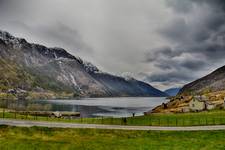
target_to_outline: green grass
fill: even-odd
[[[0,100],[5,99],[10,99],[8,100],[17,99],[19,95],[7,94],[8,89],[22,89],[28,91],[27,96],[23,95],[29,99],[50,99],[54,97],[60,98],[64,98],[65,95],[67,99],[69,97],[79,96],[79,92],[74,92],[74,89],[62,83],[47,75],[42,75],[41,73],[34,69],[32,70],[25,67],[18,66],[18,64],[11,60],[6,59],[4,58],[0,58]],[[34,92],[37,87],[39,87],[43,88],[45,92]]]
[[[225,149],[225,131],[195,131],[191,132],[173,131],[135,131],[113,130],[80,129],[66,129],[46,128],[40,127],[24,128],[16,127],[0,126],[0,149],[3,150],[7,149],[8,150],[60,150],[100,150],[158,150],[162,149],[169,150],[186,150],[184,149],[192,150],[196,150],[203,149],[201,150],[221,149],[221,150]]]
[[[217,110],[213,111],[205,112],[194,113],[190,113],[170,114],[154,114],[147,116],[135,117],[131,117],[126,119],[126,123],[122,118],[81,118],[73,119],[53,118],[45,117],[37,116],[39,117],[20,115],[6,112],[3,118],[7,118],[22,119],[27,120],[48,121],[63,122],[78,123],[99,124],[105,124],[126,125],[134,125],[161,126],[188,126],[209,125],[221,125],[225,124],[225,111],[223,110]],[[0,113],[0,118],[2,118],[4,113],[0,112]]]

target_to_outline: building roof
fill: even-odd
[[[208,101],[208,98],[205,96],[194,96],[194,99],[200,101],[200,102],[204,102]]]
[[[208,102],[208,98],[204,96],[196,96],[192,99],[199,101],[197,102],[203,102],[208,105],[215,105],[215,104],[209,101]]]

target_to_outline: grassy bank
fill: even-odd
[[[142,150],[147,149],[155,150],[163,149],[170,150],[190,149],[194,150],[203,149],[205,150],[210,149],[224,149],[225,147],[224,138],[225,140],[225,131],[211,131],[187,132],[155,131],[133,131],[111,130],[80,129],[59,129],[32,127],[34,128],[24,128],[14,127],[0,126],[0,149],[3,150],[7,149],[10,150],[45,150],[49,149],[53,150],[55,149],[59,150],[63,149],[98,150],[124,150],[122,149],[131,150]]]
[[[169,114],[154,114],[146,116],[136,117],[132,117],[124,119],[125,118],[78,118],[72,119],[54,118],[37,116],[21,115],[14,113],[4,112],[4,116],[2,111],[0,109],[0,118],[4,118],[19,119],[28,120],[47,121],[66,122],[75,123],[79,123],[100,124],[105,124],[126,125],[137,125],[158,126],[187,126],[208,125],[221,125],[225,124],[225,111],[223,110],[218,110],[206,112],[192,113]]]

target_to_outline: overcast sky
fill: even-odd
[[[127,74],[150,83],[152,85],[163,90],[172,87],[179,87],[202,76],[207,74],[219,67],[225,65],[225,0],[0,0],[0,29],[5,30],[16,36],[25,38],[30,42],[43,44],[49,47],[62,47],[71,53],[95,64],[102,70],[115,74]]]

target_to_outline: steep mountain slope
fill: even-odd
[[[4,60],[5,59],[0,58],[0,89],[4,91],[9,89],[10,88],[17,88],[30,89],[33,83],[32,82],[32,76],[31,76],[22,69],[18,67],[14,64]]]
[[[222,67],[218,69],[206,76],[197,80],[186,85],[180,90],[179,94],[202,94],[212,92],[225,90],[225,66]]]
[[[138,81],[132,78],[126,79],[122,77],[115,76],[105,73],[91,73],[92,77],[93,77],[106,87],[107,87],[108,91],[113,95],[120,96],[130,96],[128,95],[135,96],[145,96],[147,92],[150,97],[150,95],[157,96],[167,96],[166,94],[156,89],[148,84],[144,83],[145,82]]]
[[[0,31],[0,60],[5,63],[1,63],[1,68],[8,68],[12,67],[12,71],[2,69],[1,81],[8,80],[6,77],[11,77],[16,80],[12,80],[11,84],[6,84],[4,88],[0,89],[1,90],[9,88],[18,88],[23,89],[28,91],[32,91],[36,89],[39,89],[57,92],[67,92],[76,93],[76,95],[85,96],[103,97],[104,96],[166,96],[166,94],[154,88],[148,84],[134,79],[130,79],[128,80],[122,77],[116,76],[101,72],[97,67],[90,63],[86,62],[81,59],[70,54],[63,49],[59,48],[48,48],[41,45],[28,43],[25,39],[17,38],[13,36],[6,32]],[[20,84],[18,80],[22,76],[18,73],[19,71],[23,73],[22,78],[24,82]],[[6,75],[10,72],[14,72],[14,74]],[[15,86],[11,86],[12,83]]]
[[[181,88],[171,88],[164,91],[164,92],[170,96],[176,96],[179,92]]]
[[[175,97],[171,98],[169,102],[165,104],[163,104],[153,109],[153,112],[156,113],[181,112],[185,112],[189,111],[189,103],[193,98],[193,96],[203,95],[207,100],[210,104],[212,104],[217,108],[224,108],[225,87],[225,66],[223,66],[208,75],[190,83],[184,86],[180,91]]]

